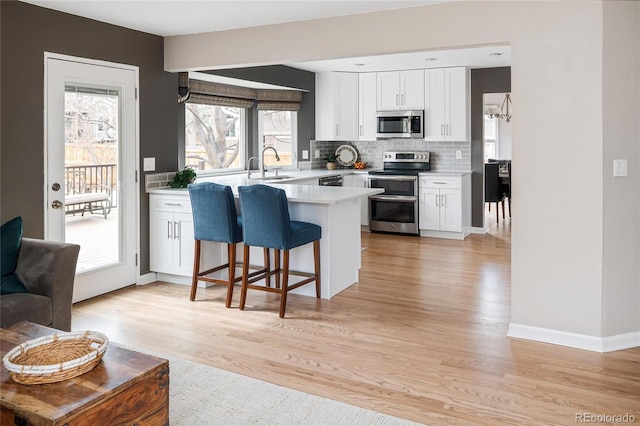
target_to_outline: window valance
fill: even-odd
[[[251,88],[198,80],[188,78],[188,72],[179,73],[178,104],[186,102],[245,108],[251,108],[256,100],[259,111],[261,110],[299,111],[302,98],[301,92],[294,90],[255,89]]]
[[[258,110],[296,111],[299,111],[302,98],[302,94],[300,91],[290,90],[277,90],[257,89],[256,94],[257,106]]]

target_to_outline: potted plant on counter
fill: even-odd
[[[326,167],[328,170],[332,170],[336,169],[336,164],[337,158],[335,154],[327,154],[325,157],[326,162],[327,160]]]
[[[193,183],[196,178],[196,172],[192,167],[186,166],[183,171],[178,171],[168,185],[172,188],[186,188],[189,183]]]

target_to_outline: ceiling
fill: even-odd
[[[283,0],[278,1],[266,0],[201,0],[197,1],[185,0],[162,1],[148,0],[123,1],[117,0],[21,0],[28,3],[133,29],[161,36],[182,35],[225,30],[349,15],[434,4],[452,0],[427,1],[423,0],[376,0],[372,1],[360,0]]]
[[[262,0],[201,0],[197,1],[185,0],[162,1],[150,0],[123,1],[117,0],[21,0],[35,5],[161,36],[181,35],[225,30],[364,13],[435,4],[453,0],[426,1],[422,0],[405,1],[401,0],[286,0],[282,1]],[[349,58],[284,64],[313,72],[332,71],[370,72],[390,70],[463,66],[478,68],[511,66],[510,46],[485,46],[476,48],[406,53],[372,57]]]

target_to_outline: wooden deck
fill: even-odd
[[[119,260],[118,251],[119,244],[118,219],[118,208],[113,208],[106,218],[97,211],[95,214],[87,213],[83,216],[79,214],[66,216],[66,242],[79,244],[81,247],[77,264],[76,273],[79,273],[109,265]]]

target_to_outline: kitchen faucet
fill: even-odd
[[[259,159],[257,157],[253,156],[248,159],[247,170],[247,179],[250,179],[251,177],[251,160],[254,160],[259,161]]]
[[[261,177],[263,178],[265,177],[265,173],[267,170],[264,160],[264,155],[266,150],[269,149],[273,150],[275,154],[277,162],[281,160],[277,151],[274,147],[270,146],[266,146],[262,151],[261,158],[262,159],[261,164]]]

